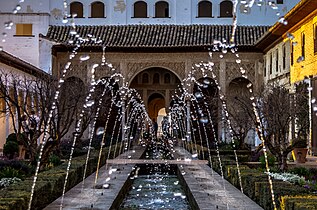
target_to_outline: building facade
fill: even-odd
[[[77,77],[87,85],[90,77],[90,70],[93,64],[101,63],[104,47],[106,52],[106,60],[111,63],[123,76],[130,87],[135,87],[141,95],[152,117],[157,116],[157,109],[170,106],[171,97],[176,85],[182,82],[192,70],[196,63],[214,62],[213,70],[224,94],[234,93],[239,94],[233,87],[250,83],[257,87],[263,84],[263,61],[262,52],[254,47],[255,41],[268,30],[268,26],[274,23],[300,0],[293,1],[279,0],[275,3],[265,1],[252,5],[254,1],[238,2],[236,15],[238,27],[235,36],[235,44],[239,51],[239,63],[235,54],[218,51],[213,53],[212,60],[208,54],[215,41],[225,42],[229,43],[232,34],[233,16],[232,11],[234,7],[232,0],[149,0],[145,1],[127,0],[105,0],[101,1],[85,0],[71,0],[67,1],[59,0],[29,0],[21,4],[16,14],[12,14],[12,9],[17,8],[16,2],[1,0],[0,23],[7,26],[3,30],[3,49],[28,63],[54,75],[59,76],[64,65],[68,62],[71,49],[78,38],[86,38],[92,36],[101,42],[83,44],[77,56],[72,62],[72,70],[67,77]],[[98,68],[97,78],[108,77],[112,72],[104,66]],[[224,132],[224,125],[218,124],[218,134],[222,136]],[[91,58],[86,62],[82,62],[79,57],[89,54]],[[247,78],[241,78],[241,68],[247,72]],[[213,73],[207,72],[208,78],[213,78]],[[202,78],[203,74],[194,76],[198,79]],[[148,80],[143,80],[144,75],[148,75]],[[76,32],[72,38],[71,30]],[[159,101],[153,105],[153,100]]]
[[[0,88],[1,86],[0,95],[0,152],[2,152],[3,146],[5,142],[8,135],[15,132],[15,129],[19,129],[19,123],[17,117],[23,115],[24,111],[27,112],[35,111],[36,113],[40,113],[38,102],[38,97],[34,94],[32,94],[32,81],[34,81],[39,77],[49,77],[46,73],[34,66],[4,51],[0,51]],[[18,116],[17,111],[17,107],[21,108],[21,112]]]
[[[286,25],[276,24],[270,28],[267,34],[257,41],[256,46],[264,50],[265,54],[266,69],[264,74],[265,82],[275,82],[280,85],[284,85],[289,88],[291,92],[295,90],[295,86],[300,83],[307,83],[308,87],[309,97],[310,129],[310,146],[312,153],[317,154],[317,114],[317,105],[315,102],[317,95],[317,70],[315,66],[317,62],[317,1],[305,0],[296,5],[294,8],[285,15],[285,20],[289,23]]]
[[[39,39],[39,34],[46,35],[47,30],[49,25],[72,25],[73,23],[77,25],[129,25],[133,24],[142,25],[162,24],[171,25],[190,25],[197,24],[220,25],[233,25],[232,13],[233,3],[229,0],[184,0],[180,1],[174,0],[168,0],[164,1],[156,0],[139,1],[133,0],[119,0],[115,1],[111,0],[96,1],[90,0],[75,0],[66,1],[68,7],[64,8],[64,0],[30,0],[20,4],[20,9],[14,14],[11,13],[17,6],[15,1],[6,1],[2,0],[0,12],[0,24],[11,23],[10,29],[0,28],[1,34],[5,33],[2,38],[6,40],[0,45],[8,52],[48,72],[52,71],[50,55],[52,45],[48,46]],[[294,6],[300,0],[288,1],[279,0],[275,4],[264,2],[253,5],[238,3],[237,8],[237,24],[249,26],[258,25],[272,25],[284,14]],[[74,19],[68,16],[72,14],[77,15]]]

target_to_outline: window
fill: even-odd
[[[159,84],[160,82],[160,75],[157,73],[155,73],[153,77],[153,83],[155,84]]]
[[[279,57],[279,53],[277,48],[276,52],[275,65],[275,69],[277,73],[279,71],[278,67]]]
[[[142,76],[142,83],[148,83],[149,81],[149,77],[147,73],[144,73]]]
[[[71,3],[70,4],[70,14],[78,18],[83,18],[83,4],[79,2],[73,2]]]
[[[93,2],[91,5],[91,17],[94,18],[104,18],[105,16],[105,7],[104,3],[97,1],[98,2]]]
[[[160,1],[155,4],[155,17],[158,18],[168,18],[169,16],[169,4],[167,2],[163,1]]]
[[[294,47],[292,43],[291,43],[290,47],[291,45],[291,65],[295,64],[294,63]]]
[[[134,18],[147,18],[147,3],[143,1],[138,1],[134,3]]]
[[[301,54],[304,59],[305,57],[305,35],[303,32],[301,35]]]
[[[283,4],[283,0],[276,0],[276,3],[279,4]]]
[[[170,82],[170,74],[166,73],[164,76],[164,83],[169,84]]]
[[[212,3],[208,1],[201,1],[200,3],[199,1],[198,8],[198,17],[212,17]]]
[[[317,53],[317,23],[315,23],[314,26],[314,53]]]
[[[282,48],[283,57],[282,59],[283,71],[286,67],[286,50],[285,43]]]
[[[233,9],[233,5],[232,1],[231,1],[225,0],[227,1],[222,1],[220,4],[220,17],[233,17],[232,11]]]
[[[16,24],[16,36],[30,36],[34,35],[32,33],[32,24]]]
[[[272,65],[273,61],[271,60],[273,60],[272,56],[272,52],[270,55],[269,67],[270,75],[272,74]]]

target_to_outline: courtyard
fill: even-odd
[[[26,1],[0,2],[1,41],[0,47],[0,209],[187,209],[317,209],[317,155],[317,80],[315,67],[317,48],[317,2],[310,0],[287,2],[282,0],[272,1],[205,0],[163,1],[156,0],[140,1],[125,0],[105,1],[30,0]]]

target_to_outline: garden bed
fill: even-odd
[[[277,180],[273,179],[273,187],[274,191],[275,199],[278,209],[288,210],[309,209],[317,209],[317,195],[315,194],[305,185],[301,186],[297,184],[293,184],[285,181]],[[252,168],[252,169],[246,165],[240,165],[240,170],[241,178],[244,194],[245,194],[265,209],[268,210],[274,209],[273,205],[271,192],[267,174],[262,171],[258,169]],[[231,158],[225,157],[221,157],[223,168],[224,177],[232,184],[240,190],[240,185],[237,167],[235,162]],[[213,161],[212,165],[214,170],[220,174],[219,161],[217,157],[213,157]],[[294,173],[298,174],[302,173],[304,175],[309,173],[303,169],[295,169]]]
[[[60,165],[55,167],[49,170],[39,173],[34,192],[32,203],[32,209],[36,210],[43,208],[56,199],[62,195],[62,194],[68,161]],[[24,210],[28,208],[28,204],[30,199],[31,188],[33,183],[33,177],[24,180],[15,184],[13,184],[6,188],[0,190],[0,209],[15,210]],[[73,158],[71,166],[69,172],[68,183],[67,181],[66,191],[70,189],[82,181],[83,179],[84,168],[85,168],[86,155]],[[99,151],[92,151],[88,163],[87,168],[86,177],[96,171],[98,159]],[[100,166],[105,165],[105,158],[108,153],[108,149],[105,148],[102,153]],[[114,151],[111,150],[112,156]]]

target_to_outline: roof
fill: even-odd
[[[86,42],[81,46],[104,46],[117,49],[118,48],[170,48],[193,47],[207,47],[212,45],[214,40],[230,40],[232,29],[232,25],[111,25],[103,26],[99,25],[91,26],[76,26],[76,32],[82,37],[86,37],[90,34],[101,39],[101,43]],[[255,41],[265,33],[270,28],[267,26],[238,26],[235,37],[236,46],[253,46]],[[74,40],[74,35],[69,34],[72,28],[71,26],[50,26],[46,35],[44,38],[61,44],[67,46],[71,46],[68,41],[70,40]]]
[[[310,15],[317,9],[317,1],[315,0],[302,0],[284,16],[284,20],[288,22],[287,26],[279,22],[275,23],[260,39],[256,41],[255,46],[260,49],[264,50],[277,41],[281,40],[283,35],[297,24]]]
[[[37,77],[46,77],[50,76],[49,74],[38,68],[29,63],[18,58],[4,51],[0,51],[0,62],[24,72],[34,76]]]

